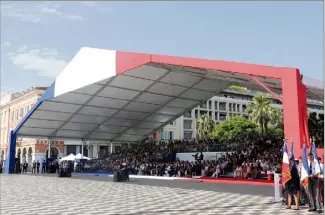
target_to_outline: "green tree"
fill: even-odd
[[[282,119],[282,113],[277,109],[273,107],[271,101],[265,94],[261,93],[257,93],[253,98],[251,103],[248,105],[246,110],[249,115],[250,115],[251,119],[259,125],[260,130],[262,134],[267,133],[269,123],[273,122],[277,127],[281,127]]]
[[[282,127],[278,127],[271,125],[270,126],[269,124],[268,129],[267,135],[272,136],[274,136],[284,138],[284,129]]]
[[[238,138],[242,138],[251,137],[254,135],[258,134],[258,125],[252,121],[241,116],[234,116],[218,124],[214,129],[212,133],[212,136],[220,141],[230,140]]]
[[[313,112],[309,114],[308,121],[308,128],[311,139],[312,138],[316,140],[316,142],[320,142],[318,141],[324,142],[324,119],[322,118],[317,118],[317,114],[314,112]]]
[[[196,131],[200,139],[206,139],[211,137],[211,133],[213,130],[215,126],[215,123],[210,116],[207,115],[203,115],[197,120],[196,125]]]

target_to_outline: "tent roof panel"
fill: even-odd
[[[127,119],[115,118],[111,118],[104,123],[104,124],[116,126],[125,126],[127,127],[132,126],[139,121],[135,120]]]
[[[120,52],[88,48],[82,48],[61,73],[39,101],[16,128],[14,132],[20,136],[99,140],[110,141],[139,141],[154,131],[158,130],[172,120],[189,111],[203,102],[232,85],[239,85],[254,89],[262,89],[251,78],[247,73],[253,75],[272,90],[281,94],[282,84],[280,80],[281,72],[288,71],[288,68],[276,68],[272,67],[239,63],[188,58],[184,58],[155,55]],[[319,88],[312,88],[308,94],[321,94]]]
[[[103,97],[114,98],[124,100],[132,100],[135,96],[139,94],[139,91],[130,90],[128,89],[124,89],[108,86],[107,85],[98,95],[98,96]]]
[[[48,101],[44,101],[40,106],[38,109],[39,110],[46,111],[57,112],[74,113],[82,106],[78,104],[73,104],[57,102]]]
[[[81,123],[69,122],[65,123],[67,124],[62,125],[61,129],[64,130],[69,130],[86,131],[90,131],[96,128],[97,126],[97,124],[85,123]],[[56,128],[58,128],[57,126]]]
[[[118,109],[101,108],[100,107],[88,106],[84,106],[79,112],[80,114],[89,115],[95,115],[100,116],[109,117],[115,114],[118,110]]]

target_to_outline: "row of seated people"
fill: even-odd
[[[159,175],[167,175],[183,177],[191,177],[192,175],[213,177],[217,177],[221,175],[233,176],[241,178],[257,178],[262,176],[262,172],[270,171],[281,172],[281,163],[282,159],[281,152],[281,139],[260,139],[251,141],[243,140],[241,147],[236,147],[237,143],[231,146],[237,148],[236,152],[225,154],[222,158],[217,161],[205,161],[199,163],[200,169],[197,163],[184,161],[172,162],[173,158],[167,161],[163,158],[170,157],[173,150],[179,151],[181,144],[188,146],[194,143],[198,146],[200,142],[206,144],[211,142],[204,142],[196,140],[190,141],[160,141],[155,144],[149,141],[146,141],[137,145],[131,145],[123,144],[118,152],[99,159],[88,161],[84,164],[80,164],[78,170],[86,172],[111,171],[117,166],[123,163],[127,163],[132,174]]]

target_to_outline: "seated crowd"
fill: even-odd
[[[188,177],[198,176],[215,177],[226,176],[230,177],[254,179],[266,176],[267,171],[277,172],[280,173],[282,160],[281,151],[283,145],[281,139],[273,138],[265,139],[261,138],[257,140],[238,140],[231,143],[217,143],[212,140],[193,140],[189,141],[185,140],[159,141],[158,142],[148,141],[131,145],[124,143],[117,152],[110,154],[103,152],[99,154],[97,159],[93,159],[86,162],[76,164],[75,171],[88,172],[110,172],[119,167],[121,164],[126,163],[131,174],[146,175]],[[176,158],[176,154],[182,152],[197,152],[195,161],[182,161]],[[218,160],[204,159],[202,152],[210,152],[219,152],[226,152]]]

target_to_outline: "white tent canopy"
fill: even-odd
[[[91,158],[84,156],[80,153],[76,155],[75,158],[76,159],[82,159],[91,160]]]
[[[71,153],[71,154],[65,157],[61,158],[60,162],[61,161],[73,161],[77,158],[75,158],[76,156],[75,155]]]

